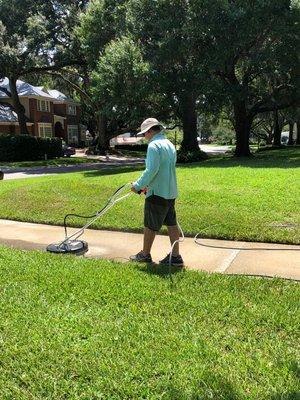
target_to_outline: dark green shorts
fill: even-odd
[[[145,201],[144,216],[144,226],[154,231],[158,231],[161,229],[162,225],[173,226],[177,225],[175,206],[175,199],[165,199],[159,196],[153,195],[148,197]]]

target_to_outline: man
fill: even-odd
[[[151,249],[157,232],[161,229],[162,225],[167,225],[168,233],[172,244],[179,239],[179,230],[177,224],[175,208],[175,200],[178,196],[176,175],[176,150],[172,143],[165,137],[163,130],[163,126],[156,118],[149,118],[142,122],[140,135],[145,134],[145,138],[149,142],[146,160],[146,169],[138,180],[132,184],[132,191],[136,193],[144,192],[146,196],[144,212],[144,236],[143,249],[135,255],[130,257],[131,261],[152,263]],[[177,266],[183,266],[183,260],[179,253],[179,243],[177,242],[174,246],[172,258],[172,265]],[[169,265],[169,254],[164,259],[160,261],[161,265]]]

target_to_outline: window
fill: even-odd
[[[51,138],[53,135],[53,131],[52,124],[43,123],[39,123],[38,125],[39,131],[39,136],[42,137],[47,138]]]
[[[76,115],[76,105],[68,105],[67,111],[68,115]]]
[[[40,100],[38,100],[38,111],[45,112],[50,112],[50,101]]]
[[[68,133],[68,142],[71,143],[78,143],[78,126],[76,125],[68,125],[68,129],[67,127]]]

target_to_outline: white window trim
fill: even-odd
[[[77,114],[77,110],[76,105],[74,105],[68,104],[67,107],[67,114],[70,115],[76,116]]]
[[[38,123],[38,128],[39,136],[42,137],[46,138],[49,137],[53,137],[53,127],[51,123]],[[51,133],[50,135],[46,133],[45,129],[51,129]]]
[[[78,136],[79,132],[78,125],[68,125],[67,128],[68,143],[78,143]],[[76,129],[76,133],[74,132]]]
[[[39,112],[50,112],[51,110],[50,101],[44,100],[37,100],[38,104],[38,108],[37,106]],[[44,107],[41,105],[44,104]]]

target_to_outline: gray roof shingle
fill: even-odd
[[[7,103],[0,103],[0,123],[3,122],[18,122],[18,118],[16,113],[11,105]]]
[[[39,88],[29,84],[29,83],[19,80],[17,80],[17,87],[18,93],[20,97],[42,97],[49,100],[53,100],[53,97]],[[5,80],[0,81],[0,87],[1,87],[5,89],[10,90],[8,77],[3,79]],[[0,90],[0,99],[6,98],[10,97],[7,94]]]

